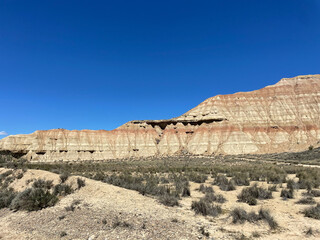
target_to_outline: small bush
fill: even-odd
[[[298,183],[291,179],[287,180],[287,189],[289,189],[293,191],[294,190],[299,188],[299,184]]]
[[[241,223],[241,224],[245,222],[246,220],[247,222],[247,213],[243,208],[239,208],[239,207],[231,211],[230,215],[232,218],[232,223],[237,224],[237,223]]]
[[[260,209],[257,215],[255,212],[253,212],[247,213],[244,209],[240,208],[235,208],[230,214],[232,218],[232,221],[234,224],[239,223],[241,224],[247,221],[252,223],[262,220],[266,221],[271,229],[276,229],[278,226],[278,224],[270,214],[270,213],[268,210]]]
[[[60,174],[59,178],[60,176],[60,179],[61,183],[65,183],[69,177],[69,174],[65,172],[61,174]]]
[[[303,194],[303,195],[315,197],[320,197],[320,190],[312,190],[308,191],[304,193]]]
[[[210,236],[210,233],[207,231],[206,231],[204,226],[200,227],[199,231],[203,236],[208,237]]]
[[[193,201],[191,207],[195,212],[197,214],[201,214],[204,216],[205,216],[209,215],[214,217],[217,216],[222,213],[222,210],[220,206],[216,205],[212,205],[212,204],[208,202],[203,200],[204,199],[200,199],[200,201]]]
[[[312,228],[311,227],[305,232],[307,236],[311,236],[314,235],[314,232]]]
[[[29,188],[24,191],[17,194],[17,196],[13,199],[11,203],[10,208],[16,210],[20,210],[35,211],[40,210],[44,208],[53,206],[57,203],[58,199],[56,195],[52,194],[47,190],[45,190],[41,188]]]
[[[182,191],[182,195],[180,196],[185,197],[190,197],[191,195],[190,188],[188,187],[184,187]]]
[[[210,192],[208,193],[206,193],[203,199],[204,200],[211,203],[212,202],[222,203],[226,202],[226,200],[223,195],[219,194],[215,194]]]
[[[16,196],[16,194],[12,188],[8,188],[10,189],[1,189],[0,192],[0,209],[4,208],[9,207],[12,201]]]
[[[272,192],[276,192],[277,190],[277,185],[275,184],[273,185],[268,187],[268,190]]]
[[[78,177],[77,180],[78,189],[80,189],[85,186],[85,180]]]
[[[294,191],[291,189],[282,189],[281,191],[280,198],[281,196],[284,200],[288,199],[290,199],[294,198]]]
[[[73,190],[70,185],[65,184],[61,183],[62,184],[59,184],[54,187],[54,192],[53,190],[54,195],[65,196],[66,196],[72,193],[73,191]]]
[[[236,174],[232,179],[234,183],[238,186],[248,186],[250,185],[250,181],[247,174]]]
[[[306,218],[307,217],[317,219],[319,219],[320,221],[320,204],[318,204],[314,207],[310,207],[304,210],[303,212]]]
[[[208,178],[208,176],[203,174],[201,174],[194,172],[192,172],[187,175],[187,176],[189,180],[197,183],[204,183]]]
[[[210,186],[206,186],[203,184],[201,184],[199,188],[199,191],[205,194],[206,193],[214,193],[214,191],[212,187]]]
[[[303,197],[305,198],[301,198],[298,202],[297,200],[296,204],[307,204],[305,205],[309,204],[311,205],[316,203],[316,201],[311,197]]]
[[[165,206],[169,206],[171,207],[175,206],[179,206],[178,198],[169,194],[165,194],[159,197],[159,202],[165,205]]]
[[[258,187],[257,184],[254,184],[253,186],[242,189],[241,193],[237,196],[239,201],[242,202],[248,203],[250,205],[255,205],[257,204],[257,200],[255,199],[271,199],[272,197],[272,192],[265,189],[261,187]]]
[[[131,226],[131,224],[130,224],[125,221],[122,222],[122,221],[117,218],[116,219],[113,224],[113,226],[112,224],[113,228],[121,227],[126,228],[130,228]]]
[[[269,226],[271,229],[275,229],[278,228],[278,224],[271,215],[269,211],[268,210],[260,209],[259,211],[259,215],[261,219],[266,221],[269,225]]]
[[[49,190],[53,187],[53,181],[51,180],[37,179],[39,180],[34,181],[32,185],[33,188],[41,188]]]

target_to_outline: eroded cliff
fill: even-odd
[[[310,145],[319,146],[320,132],[320,75],[307,75],[290,78],[284,78],[276,84],[251,92],[243,92],[227,95],[219,95],[208,99],[186,113],[179,117],[167,120],[157,120],[131,121],[112,131],[98,130],[73,130],[57,129],[42,131],[37,131],[31,134],[8,136],[0,141],[0,151],[7,151],[19,156],[23,156],[32,161],[58,161],[99,160],[139,157],[160,156],[186,154],[203,155],[226,154],[259,154],[281,152],[294,152],[307,149]]]

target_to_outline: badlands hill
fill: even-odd
[[[167,120],[153,120],[131,121],[112,131],[74,130],[57,129],[42,131],[37,131],[31,134],[8,136],[0,141],[0,151],[9,152],[16,156],[23,156],[32,161],[58,161],[97,160],[148,157],[155,156],[169,156],[186,154],[197,155],[207,155],[226,154],[230,155],[243,154],[261,154],[285,152],[294,152],[306,150],[311,146],[319,146],[320,132],[320,75],[308,75],[282,79],[276,84],[251,92],[243,92],[227,95],[219,95],[208,99],[186,113],[179,117]]]

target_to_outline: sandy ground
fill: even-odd
[[[257,206],[250,206],[244,203],[237,202],[237,196],[241,191],[242,187],[238,187],[235,191],[226,192],[220,191],[217,186],[213,186],[215,192],[223,195],[228,201],[222,205],[223,214],[215,218],[195,215],[190,206],[193,201],[205,196],[196,190],[200,184],[191,183],[191,193],[192,197],[184,198],[180,201],[181,207],[167,207],[160,204],[155,198],[144,196],[136,192],[85,178],[86,186],[61,199],[56,206],[39,211],[31,212],[14,212],[7,209],[0,210],[0,239],[7,239],[91,239],[217,239],[238,239],[243,233],[247,238],[258,239],[320,239],[320,221],[304,217],[301,211],[308,206],[295,204],[304,190],[299,190],[294,199],[284,201],[280,197],[280,191],[273,193],[274,199],[259,201]],[[253,210],[258,211],[261,207],[269,209],[280,226],[277,230],[271,231],[266,223],[260,222],[253,224],[248,223],[242,224],[232,224],[229,212],[239,205],[249,211]],[[26,182],[31,179],[42,178],[53,180],[55,184],[59,182],[59,176],[53,173],[37,170],[28,170],[21,179],[16,180],[11,184],[18,192],[27,187]],[[66,211],[65,207],[70,205],[75,200],[80,200],[79,204],[74,211]],[[202,227],[211,234],[207,238],[198,231]],[[311,226],[315,234],[307,237],[305,233]],[[76,177],[70,177],[67,182],[71,184],[76,184]],[[252,237],[253,232],[258,232],[261,237]],[[211,186],[212,179],[208,179],[207,185]],[[0,174],[6,170],[0,168]],[[67,234],[61,238],[62,232]],[[258,183],[263,185],[267,186],[267,183]],[[318,203],[320,198],[315,198]],[[120,223],[116,228],[115,223]]]

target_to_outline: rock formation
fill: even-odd
[[[268,86],[262,89],[250,92],[243,92],[227,95],[220,95],[207,99],[196,107],[179,117],[167,120],[155,120],[131,121],[112,131],[98,130],[73,130],[57,129],[42,131],[37,131],[31,134],[8,136],[0,141],[0,151],[8,151],[18,156],[24,155],[30,161],[58,161],[99,160],[159,156],[167,156],[183,154],[202,155],[229,154],[258,154],[282,152],[293,152],[305,150],[310,146],[318,146],[320,137],[320,75],[307,75],[290,78],[284,78],[274,85]]]

